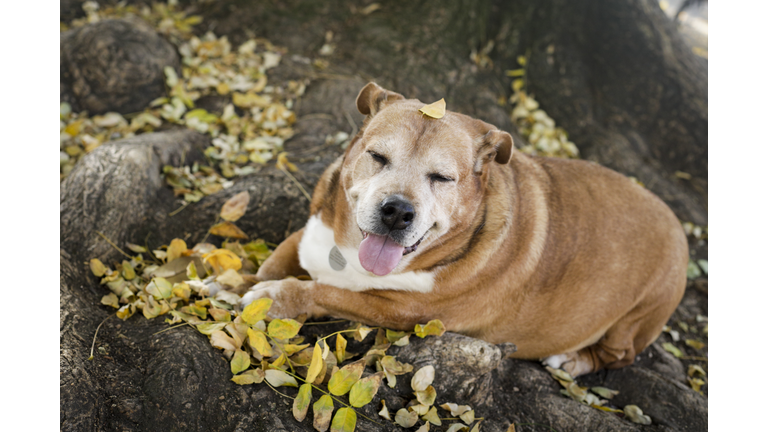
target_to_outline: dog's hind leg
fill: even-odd
[[[653,342],[661,332],[673,309],[668,302],[660,302],[653,306],[642,302],[607,330],[604,336],[596,343],[573,352],[548,357],[544,360],[544,364],[557,368],[561,368],[570,373],[573,377],[604,369],[614,369],[633,364],[636,355]]]

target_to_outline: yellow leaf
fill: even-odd
[[[421,391],[416,391],[415,393],[418,401],[422,404],[426,406],[430,406],[434,404],[436,397],[436,391],[433,386],[429,385],[425,390]],[[470,421],[466,423],[471,423],[471,421]]]
[[[188,302],[191,294],[191,290],[189,286],[186,282],[182,282],[173,285],[172,296],[180,298]]]
[[[331,427],[331,432],[353,432],[355,428],[356,424],[356,414],[354,410],[348,407],[344,407],[339,409],[333,419]]]
[[[236,239],[248,239],[248,235],[246,234],[239,228],[234,224],[230,222],[225,221],[215,225],[210,228],[210,233],[217,236]]]
[[[276,164],[276,168],[281,169],[286,169],[292,172],[298,171],[298,168],[292,163],[288,161],[286,152],[282,152],[278,154]]]
[[[590,390],[594,393],[606,399],[611,399],[615,396],[619,394],[619,391],[615,390],[613,390],[603,387],[598,387],[600,386],[596,387],[592,387]]]
[[[211,323],[207,323],[201,324],[195,326],[198,331],[203,334],[208,335],[212,335],[215,331],[219,331],[223,329],[226,325],[226,323],[221,322],[215,322]]]
[[[525,69],[521,68],[520,69],[510,70],[508,70],[505,72],[507,76],[512,77],[521,77],[525,75]]]
[[[464,423],[467,424],[471,424],[474,420],[474,410],[471,410],[466,412],[459,416]]]
[[[346,394],[360,378],[365,366],[364,360],[360,360],[345,366],[334,373],[328,383],[328,388],[330,393],[336,396],[340,396]]]
[[[272,348],[267,339],[264,333],[248,328],[247,333],[250,346],[257,351],[264,357],[270,357],[274,355]]]
[[[285,344],[281,346],[281,348],[286,355],[290,356],[310,346],[308,345],[310,344],[303,344],[299,345],[291,344]]]
[[[383,372],[380,372],[357,381],[351,388],[349,398],[351,406],[359,408],[370,403],[377,392],[381,383]]]
[[[282,352],[278,358],[270,365],[275,368],[279,368],[283,365],[284,365],[287,359],[286,355]]]
[[[156,317],[161,314],[162,308],[157,302],[153,296],[148,296],[145,304],[142,311],[145,318],[150,319]]]
[[[224,309],[218,308],[209,308],[209,312],[215,321],[225,323],[231,322],[231,315],[229,311]]]
[[[421,338],[432,335],[437,336],[441,336],[445,333],[446,329],[444,325],[441,321],[436,319],[429,321],[426,325],[416,324],[414,331],[416,335]]]
[[[298,387],[296,380],[285,372],[281,370],[274,369],[270,369],[265,371],[265,379],[274,387],[285,386]]]
[[[682,357],[683,355],[682,351],[671,343],[666,342],[662,344],[663,349],[671,353],[676,357]]]
[[[432,406],[428,412],[422,418],[422,420],[427,421],[439,427],[442,423],[438,414],[437,413],[436,407]]]
[[[184,240],[180,239],[173,239],[171,243],[167,250],[167,256],[166,262],[170,262],[177,258],[181,257],[187,250],[187,246]]]
[[[515,79],[512,83],[512,89],[517,92],[518,91],[520,91],[523,87],[525,83],[526,82],[522,79]]]
[[[333,401],[330,395],[323,395],[313,406],[314,419],[313,424],[314,428],[319,432],[323,432],[327,431],[329,426],[333,409]]]
[[[111,293],[101,298],[101,303],[105,305],[111,306],[117,309],[120,308],[117,296],[113,293]]]
[[[269,323],[268,330],[268,334],[272,337],[279,340],[287,340],[293,338],[298,332],[302,325],[298,322],[292,319],[275,319]]]
[[[387,407],[384,399],[381,400],[382,404],[382,408],[379,412],[378,414],[382,417],[390,421],[392,421],[392,420]]]
[[[345,360],[346,354],[346,350],[347,342],[345,338],[339,333],[336,337],[336,353],[337,360],[339,364]]]
[[[123,305],[116,313],[117,317],[124,321],[131,317],[135,312],[135,307],[132,305]]]
[[[158,300],[163,299],[168,299],[172,296],[172,292],[173,292],[171,283],[167,281],[167,279],[160,277],[154,277],[150,282],[145,288],[145,291],[156,299]]]
[[[216,278],[216,281],[222,284],[227,285],[231,287],[237,287],[244,283],[244,280],[240,274],[236,271],[232,269],[228,269]],[[227,292],[223,290],[218,292],[220,293]],[[235,293],[231,295],[236,295]]]
[[[250,356],[244,351],[239,349],[235,351],[235,352],[230,364],[231,372],[235,375],[247,369],[250,365]]]
[[[322,349],[317,342],[314,347],[312,358],[307,374],[306,378],[306,382],[311,383],[315,381],[323,367],[324,363],[322,356]]]
[[[405,428],[409,428],[416,424],[418,420],[418,414],[415,412],[410,412],[404,408],[398,410],[395,417],[395,423]]]
[[[145,247],[134,244],[127,242],[126,245],[130,250],[136,253],[145,253],[148,251]]]
[[[188,279],[193,280],[199,280],[199,279],[196,267],[194,261],[191,261],[186,268],[186,274]]]
[[[458,405],[454,403],[446,403],[439,406],[446,410],[451,412],[451,416],[456,417],[472,409],[468,406],[464,405]]]
[[[246,371],[241,374],[232,377],[231,380],[232,381],[239,385],[256,384],[260,383],[264,380],[265,374],[262,369],[252,369]]]
[[[649,416],[643,414],[643,412],[638,406],[634,405],[626,405],[624,408],[624,412],[627,418],[631,421],[635,423],[647,425],[651,425],[651,420]]]
[[[265,318],[274,300],[267,298],[262,298],[256,300],[245,307],[241,315],[240,314],[242,320],[249,325],[254,325]]]
[[[293,409],[292,409],[295,419],[300,422],[303,421],[306,416],[311,399],[311,390],[312,388],[310,383],[306,383],[299,387],[298,395],[294,400]]]
[[[419,109],[419,111],[428,116],[432,118],[439,119],[445,116],[446,104],[444,98],[439,99],[441,100],[425,106]]]
[[[212,252],[205,255],[204,261],[212,266],[217,273],[219,274],[229,269],[240,270],[242,266],[242,263],[239,257],[232,251],[225,249],[217,249]]]
[[[520,66],[525,66],[527,62],[527,58],[524,56],[521,55],[517,57],[517,61]]]
[[[691,339],[686,339],[685,342],[686,345],[693,348],[697,350],[700,350],[707,346],[706,345],[706,344],[700,341]]]
[[[700,387],[707,383],[705,381],[699,378],[692,378],[688,377],[687,379],[693,390],[694,390],[701,393]]]
[[[702,376],[706,376],[706,373],[700,365],[697,365],[693,364],[688,366],[687,376],[692,377],[697,374],[698,374]]]
[[[234,222],[241,218],[245,214],[249,201],[249,195],[248,191],[244,191],[235,195],[227,200],[222,207],[220,214],[221,218],[229,222]]]
[[[92,272],[95,276],[100,277],[104,276],[107,273],[108,269],[100,260],[93,258],[95,259],[91,259],[89,264]]]

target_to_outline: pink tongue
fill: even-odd
[[[359,259],[362,266],[368,271],[380,276],[383,276],[389,273],[396,267],[403,255],[404,248],[391,240],[388,236],[382,236],[373,234],[369,234],[361,243],[359,249]]]

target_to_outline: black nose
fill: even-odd
[[[387,198],[382,202],[380,210],[381,219],[384,224],[392,230],[402,230],[408,227],[415,217],[415,211],[413,207],[408,201],[401,197],[395,195]]]

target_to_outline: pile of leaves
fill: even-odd
[[[86,17],[61,26],[62,31],[108,18],[139,17],[145,20],[175,44],[182,59],[181,75],[171,67],[165,67],[167,95],[151,102],[143,112],[123,115],[114,112],[90,118],[87,112],[73,113],[68,103],[62,103],[60,120],[61,142],[61,179],[66,176],[80,157],[107,141],[123,138],[176,124],[210,135],[213,143],[205,152],[211,166],[165,167],[163,171],[176,194],[188,202],[195,202],[205,196],[232,185],[230,178],[251,174],[268,161],[276,159],[290,169],[282,143],[294,134],[292,126],[297,119],[291,107],[306,89],[306,82],[290,81],[281,86],[268,83],[267,71],[280,63],[284,50],[263,39],[252,39],[234,48],[225,36],[219,38],[211,31],[199,38],[192,33],[193,27],[203,21],[201,17],[190,15],[173,1],[140,8],[123,4],[102,8],[94,1],[83,3]],[[215,96],[228,99],[221,113],[212,113],[196,106],[196,102],[204,96]]]
[[[252,302],[240,312],[238,308],[241,295],[253,282],[254,274],[271,253],[265,241],[257,240],[242,244],[238,240],[247,237],[234,223],[245,214],[249,199],[248,192],[242,192],[227,200],[220,213],[220,222],[211,227],[209,234],[226,238],[220,247],[204,242],[189,248],[183,239],[174,239],[167,245],[151,251],[145,246],[128,243],[127,247],[135,256],[116,248],[127,258],[108,267],[97,258],[90,261],[90,269],[111,292],[101,299],[102,304],[116,308],[116,316],[124,321],[140,311],[148,319],[166,315],[166,323],[176,326],[190,326],[208,337],[212,346],[221,349],[230,363],[233,382],[240,385],[265,383],[274,389],[281,387],[299,387],[293,406],[294,418],[303,421],[312,403],[315,428],[320,431],[354,431],[358,414],[355,409],[371,403],[383,380],[394,389],[398,377],[413,372],[412,366],[387,353],[388,347],[408,345],[411,337],[441,336],[446,328],[438,319],[416,326],[412,332],[396,331],[354,323],[348,329],[321,336],[311,345],[299,333],[306,317],[294,319],[271,319],[268,315],[273,300],[265,298]],[[440,406],[451,415],[441,418],[435,405],[437,394],[432,384],[435,374],[434,366],[426,366],[415,372],[410,381],[416,398],[406,407],[391,415],[384,400],[378,415],[408,429],[422,420],[421,432],[429,431],[430,424],[440,426],[445,421],[457,421],[447,430],[454,432],[465,430],[479,431],[480,420],[470,407],[447,403]],[[361,342],[376,329],[374,345],[361,355],[347,351],[347,336]]]
[[[556,126],[555,122],[539,105],[533,96],[525,91],[527,56],[519,56],[517,60],[521,68],[507,71],[507,75],[514,78],[511,85],[513,92],[508,101],[512,107],[510,118],[524,138],[530,143],[519,150],[525,153],[533,155],[568,158],[578,158],[579,152],[575,144],[568,140],[568,135],[564,129]]]

